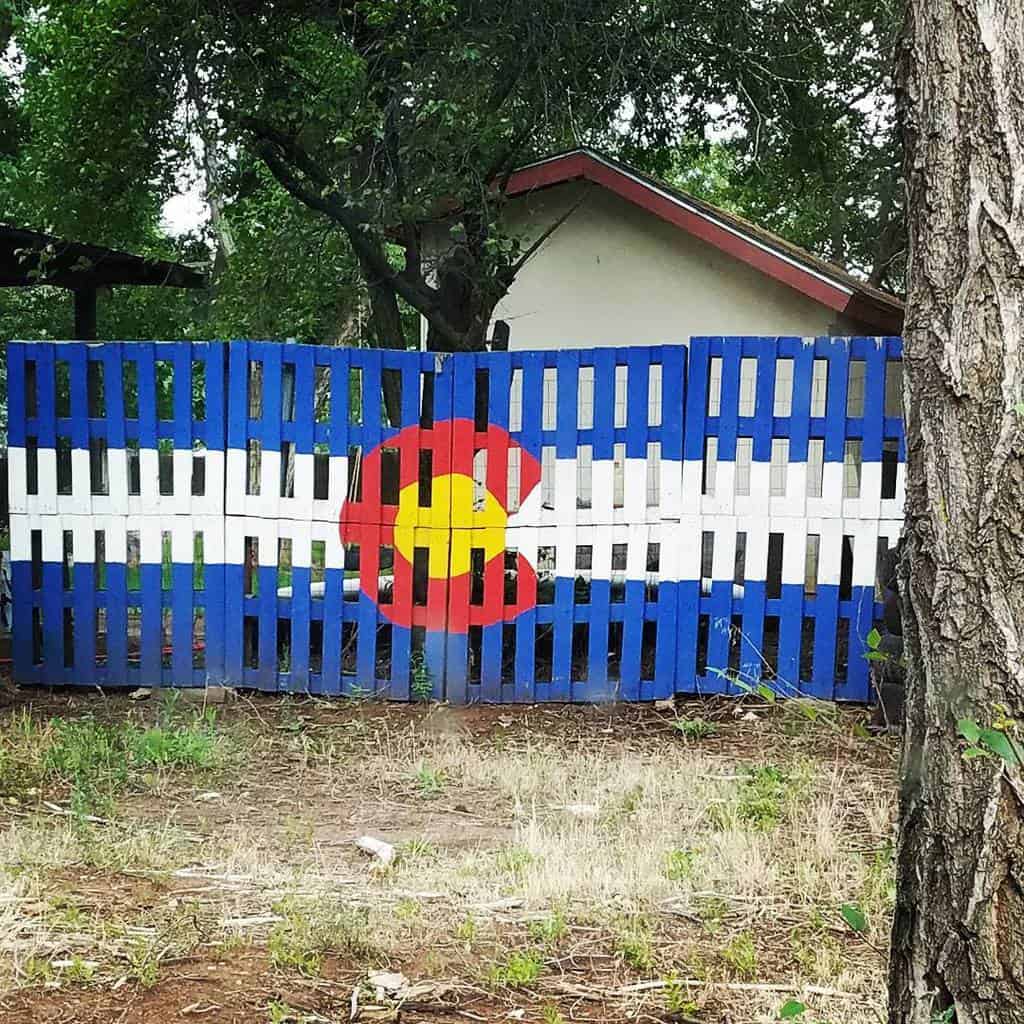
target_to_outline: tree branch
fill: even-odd
[[[543,231],[540,235],[516,261],[499,275],[501,283],[507,291],[520,271],[530,259],[561,225],[565,223],[569,218],[586,200],[589,196],[588,192],[584,192],[574,204]]]
[[[254,148],[280,185],[300,202],[330,218],[344,230],[366,274],[375,277],[378,284],[385,284],[426,318],[433,328],[455,346],[463,343],[462,333],[455,329],[440,311],[435,291],[420,276],[418,280],[396,270],[390,263],[382,246],[374,238],[370,230],[371,220],[360,208],[332,184],[308,154],[294,139],[270,125],[253,118],[245,118],[242,123],[255,137]]]

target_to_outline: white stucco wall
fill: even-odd
[[[600,187],[574,183],[550,188],[510,202],[509,225],[526,239],[535,238],[586,190],[583,204],[552,235],[521,272],[494,317],[509,322],[511,347],[522,349],[682,343],[694,335],[809,335],[857,333],[855,325],[827,308]]]

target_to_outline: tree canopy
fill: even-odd
[[[32,227],[181,258],[159,227],[161,207],[199,162],[213,213],[204,241],[214,251],[215,287],[209,304],[192,308],[185,331],[363,339],[400,348],[416,340],[416,313],[426,318],[433,348],[478,348],[495,308],[530,249],[502,228],[502,181],[522,161],[583,142],[598,145],[760,221],[823,255],[850,263],[886,285],[899,283],[902,228],[897,171],[899,154],[885,103],[893,10],[889,0],[827,0],[812,10],[709,0],[551,0],[529,6],[483,0],[344,0],[332,3],[265,0],[161,5],[134,0],[37,4],[0,0],[14,55],[0,114],[9,129],[0,152],[0,216]],[[423,236],[440,223],[447,241],[440,252],[429,252]]]

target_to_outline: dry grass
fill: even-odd
[[[887,850],[894,795],[891,751],[879,740],[856,739],[845,717],[791,728],[777,711],[754,725],[724,718],[713,736],[687,741],[664,717],[634,709],[612,712],[348,710],[286,700],[238,709],[217,725],[216,743],[236,753],[222,764],[129,771],[110,813],[98,822],[51,813],[42,801],[68,791],[65,780],[34,774],[0,831],[0,994],[29,1021],[28,1007],[65,1005],[72,992],[145,994],[149,1020],[165,1020],[153,999],[177,986],[183,960],[243,964],[318,994],[315,1013],[344,1004],[355,981],[376,965],[452,982],[451,1002],[483,1019],[503,1019],[513,1005],[526,1009],[526,1020],[569,1019],[673,1019],[769,1021],[789,996],[802,997],[815,1024],[865,1018],[883,1010],[883,962],[893,890]],[[350,844],[365,831],[395,844],[399,855],[391,867],[377,867]],[[273,1020],[277,989],[268,982],[257,1007],[203,1020]],[[838,914],[845,902],[862,907],[869,923],[864,937],[853,936]],[[24,716],[0,721],[0,746],[27,742]],[[114,704],[114,714],[153,712]]]

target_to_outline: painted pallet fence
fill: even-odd
[[[342,349],[269,343],[9,345],[10,412],[15,674],[23,682],[186,686],[216,681],[268,690],[472,701],[654,699],[680,692],[731,692],[766,677],[783,692],[863,701],[870,695],[862,642],[877,615],[874,566],[901,528],[904,450],[899,405],[900,339],[696,338],[687,346],[454,355]]]

